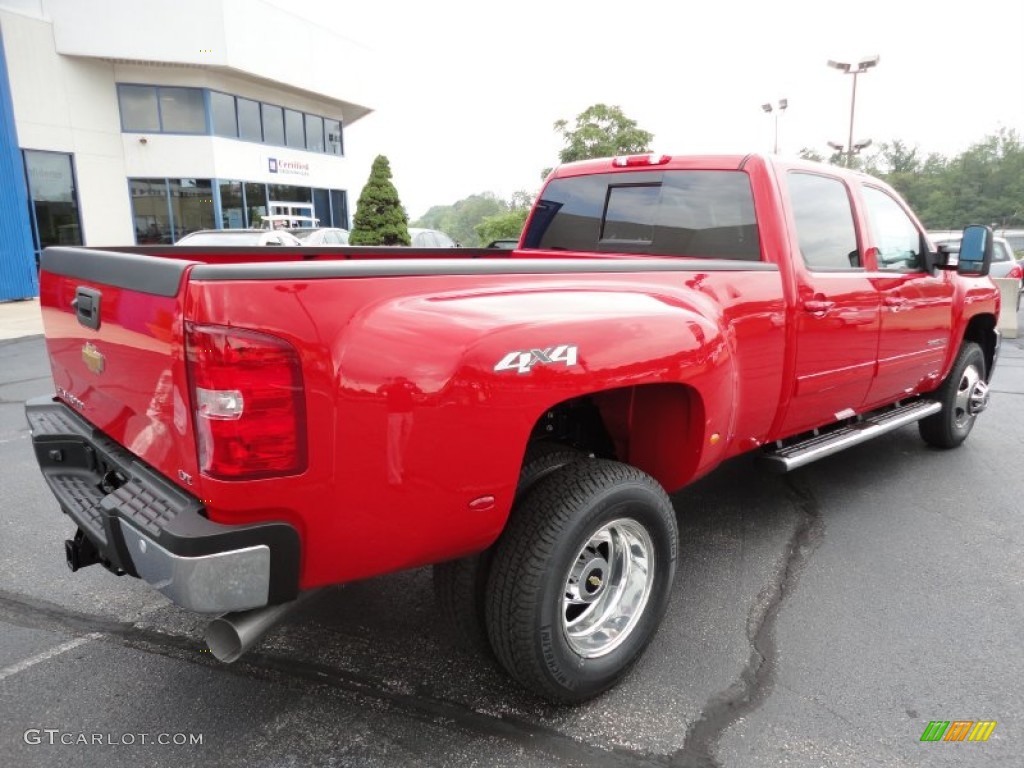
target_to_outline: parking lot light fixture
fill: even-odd
[[[853,74],[848,139],[845,150],[847,160],[846,167],[852,167],[853,156],[859,151],[853,141],[854,120],[857,88],[857,76],[878,65],[881,57],[877,55],[861,59],[857,64],[832,60],[828,60],[826,65],[845,74]],[[858,148],[863,149],[867,144]]]
[[[774,115],[774,129],[773,154],[778,154],[778,125],[779,115],[788,108],[788,99],[782,98],[777,101],[774,105],[769,102],[761,105],[762,110],[766,113]]]

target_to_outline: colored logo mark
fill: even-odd
[[[950,742],[973,741],[987,741],[995,728],[997,721],[930,721],[921,736],[919,741],[946,741]]]
[[[268,158],[269,173],[278,173],[278,162],[276,158]]]

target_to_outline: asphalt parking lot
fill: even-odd
[[[1007,339],[995,378],[992,404],[963,448],[948,453],[927,449],[912,426],[783,477],[767,474],[744,456],[673,497],[681,525],[680,569],[667,619],[643,661],[620,687],[580,708],[555,707],[523,694],[487,661],[460,650],[436,614],[428,570],[413,571],[324,591],[304,605],[240,662],[227,666],[214,661],[201,642],[202,623],[137,582],[93,567],[72,575],[63,563],[62,543],[72,532],[38,474],[22,410],[23,400],[51,389],[42,341],[37,335],[0,343],[0,766],[309,766],[1019,766],[1024,728],[1024,343]],[[995,720],[997,725],[986,743],[920,742],[931,720]]]

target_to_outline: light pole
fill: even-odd
[[[787,109],[788,105],[788,99],[783,98],[778,100],[775,106],[771,103],[765,103],[761,105],[764,112],[770,114],[774,113],[774,131],[773,154],[778,154],[778,125],[779,115]]]
[[[827,65],[844,73],[853,75],[849,128],[848,139],[845,150],[847,158],[847,168],[851,167],[854,154],[871,143],[860,142],[859,145],[854,145],[853,139],[854,121],[857,86],[857,76],[878,65],[880,57],[876,55],[862,60],[855,64],[828,60]],[[829,145],[835,147],[830,141]]]

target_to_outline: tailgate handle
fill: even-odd
[[[77,318],[81,325],[98,331],[100,324],[100,310],[101,292],[95,289],[80,286],[75,289],[77,294],[71,304],[75,310]]]

